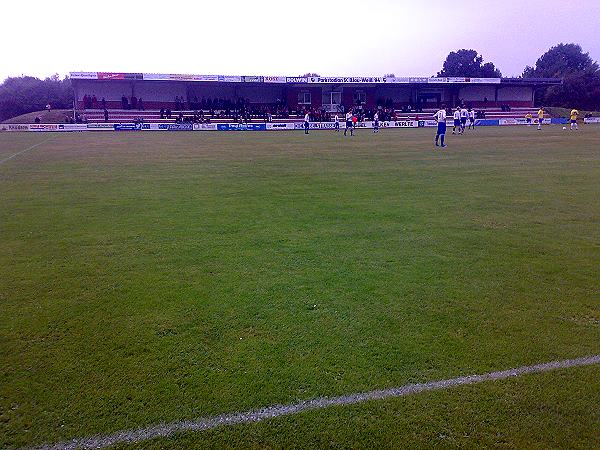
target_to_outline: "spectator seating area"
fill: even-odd
[[[297,112],[278,114],[273,115],[269,113],[256,111],[245,114],[233,113],[222,110],[198,110],[176,111],[172,112],[156,110],[139,111],[135,110],[113,110],[108,110],[108,122],[129,122],[140,121],[151,123],[195,122],[216,123],[247,122],[285,122],[302,121],[304,117],[304,112]],[[480,118],[492,119],[511,118],[522,118],[529,113],[536,117],[538,108],[514,107],[508,111],[504,108],[495,107],[485,109],[477,108]],[[426,120],[431,118],[435,111],[434,109],[425,109],[420,112],[404,112],[400,110],[390,111],[385,114],[380,114],[380,119],[387,120]],[[105,122],[105,112],[100,109],[87,109],[79,112],[82,122]],[[324,115],[319,111],[312,114],[312,120],[321,121],[332,121],[335,114],[329,113]],[[365,111],[360,119],[369,119],[373,112]],[[343,114],[339,113],[340,120],[343,121]]]

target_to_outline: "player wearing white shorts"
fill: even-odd
[[[469,121],[469,129],[475,129],[475,112],[473,109],[469,109],[468,113]]]
[[[345,128],[344,135],[345,137],[347,135],[347,131],[350,130],[350,135],[353,136],[353,124],[352,120],[353,118],[353,114],[351,110],[350,110],[346,113],[345,118]]]
[[[374,116],[373,123],[373,131],[374,133],[378,133],[379,131],[379,117],[377,111]]]
[[[443,107],[434,114],[434,118],[437,122],[437,129],[435,139],[435,147],[439,146],[439,141],[441,138],[441,147],[443,148],[447,147],[445,144],[446,122],[446,114],[445,105],[441,105]]]
[[[538,117],[538,125],[537,129],[540,130],[542,129],[542,126],[545,112],[543,107],[540,107],[540,108],[537,113]]]
[[[334,128],[336,132],[339,132],[340,130],[339,116],[336,114],[334,118]]]
[[[468,110],[464,107],[462,107],[460,111],[461,132],[461,134],[463,134],[466,128],[466,125],[468,117]]]
[[[455,134],[457,127],[459,130],[459,134],[460,132],[460,107],[457,107],[453,114],[453,121],[454,119],[453,125],[453,129],[452,134]]]

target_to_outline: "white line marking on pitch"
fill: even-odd
[[[499,380],[528,374],[539,373],[559,369],[586,366],[600,363],[600,355],[595,355],[575,359],[556,361],[530,366],[524,366],[507,370],[477,375],[472,375],[445,380],[414,384],[410,384],[395,388],[365,392],[330,398],[318,398],[293,404],[272,406],[261,409],[227,414],[187,421],[181,421],[164,424],[155,425],[135,430],[125,430],[106,435],[99,435],[65,441],[60,443],[44,445],[36,449],[53,450],[99,449],[117,444],[130,443],[138,443],[151,439],[171,436],[176,433],[187,431],[203,431],[218,427],[238,424],[253,423],[282,416],[297,414],[304,411],[321,409],[336,405],[349,405],[372,400],[378,400],[399,397],[426,391],[445,389],[455,386],[468,385],[493,380]]]
[[[51,140],[54,137],[51,137],[41,142],[31,146],[8,157],[1,160],[0,159],[0,164],[1,164],[17,156],[35,148]]]

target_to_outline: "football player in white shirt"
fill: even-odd
[[[443,148],[447,147],[445,144],[446,122],[446,114],[445,105],[442,105],[441,109],[437,111],[434,115],[434,117],[437,122],[437,130],[435,138],[435,146],[439,146],[438,142],[441,137],[441,147]]]
[[[377,112],[375,112],[373,120],[373,133],[378,133],[379,129],[379,117]]]
[[[456,130],[456,128],[458,128],[460,133],[460,107],[457,107],[453,115],[454,122],[453,123],[453,129],[452,134],[455,134]]]
[[[304,118],[304,124],[305,134],[309,134],[309,126],[310,119],[309,114],[307,111]]]
[[[475,110],[470,108],[468,111],[469,123],[469,129],[475,129]]]
[[[335,131],[338,132],[340,131],[339,116],[336,114],[334,118],[334,123]]]
[[[350,133],[352,137],[353,135],[353,121],[352,123],[353,114],[351,110],[350,110],[346,113],[345,118],[345,123],[346,121],[344,135],[345,136],[347,135],[347,131],[350,130]]]
[[[461,127],[461,134],[463,134],[466,128],[466,125],[468,117],[468,110],[463,106],[461,109],[460,113]]]

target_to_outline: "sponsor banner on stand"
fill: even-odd
[[[114,129],[114,123],[90,123],[86,124],[86,129],[93,131],[113,131]]]
[[[411,82],[409,77],[386,77],[388,78],[383,78],[383,82],[387,83],[406,84],[410,83]]]
[[[30,131],[41,131],[45,132],[52,131],[59,131],[58,124],[32,124],[28,125]]]
[[[144,73],[143,76],[143,80],[152,81],[161,81],[170,80],[170,75],[168,74],[147,73],[146,73]]]
[[[527,125],[528,123],[526,118],[502,118],[497,120],[500,126],[523,125]],[[560,124],[567,123],[566,119],[543,119],[542,124]],[[539,120],[538,118],[532,118],[531,124],[538,124]]]
[[[308,83],[308,78],[306,77],[286,77],[286,83]]]
[[[192,131],[193,129],[193,124],[189,123],[170,123],[166,124],[158,124],[158,130],[175,131]]]
[[[503,119],[499,119],[499,125],[503,126],[510,125],[514,125],[527,124],[527,123],[526,119],[510,118],[501,118]]]
[[[451,84],[460,83],[466,83],[477,84],[486,83],[484,84],[493,83],[499,83],[502,81],[498,78],[476,78],[454,77],[431,77],[433,78],[428,78],[426,82],[432,84],[438,84],[447,83]]]
[[[286,83],[286,77],[284,76],[264,76],[264,82],[267,83]]]
[[[233,123],[229,124],[217,124],[217,130],[220,131],[259,131],[266,130],[266,124],[262,123],[263,124],[238,124]]]
[[[141,131],[142,129],[142,123],[119,123],[113,125],[115,131]]]
[[[206,81],[215,82],[220,81],[218,75],[202,75],[194,74],[190,75],[182,74],[169,74],[169,80],[180,81]]]
[[[527,125],[528,123],[526,118],[502,118],[497,120],[500,126],[523,125]],[[559,118],[557,119],[543,119],[542,124],[560,124],[567,123],[566,119]],[[538,118],[532,118],[531,124],[538,124],[539,120]]]
[[[242,81],[248,83],[263,83],[264,81],[264,77],[262,76],[242,76]]]
[[[428,83],[431,78],[427,77],[409,77],[409,83]]]
[[[587,124],[596,124],[600,123],[600,117],[590,117],[588,118],[584,118],[584,123]]]
[[[2,124],[2,131],[9,131],[13,132],[14,131],[29,131],[29,126],[26,124]]]
[[[125,73],[124,75],[124,79],[129,80],[142,80],[143,78],[143,74],[141,73]]]
[[[381,121],[379,125],[382,128],[418,128],[418,121],[410,120],[399,120],[397,121]],[[324,130],[330,130],[335,129],[335,122],[310,122],[309,129]],[[373,121],[367,121],[365,122],[356,122],[354,129],[366,128],[368,129],[373,128]],[[304,129],[304,122],[294,122],[294,129]],[[340,122],[340,128],[344,130],[345,124]]]
[[[59,124],[58,127],[58,131],[64,131],[68,132],[75,131],[87,131],[87,128],[88,129],[86,124]]]
[[[565,118],[554,118],[550,119],[550,121],[551,124],[566,124],[570,123],[570,120]],[[545,119],[546,121],[549,119]]]
[[[276,83],[291,83],[314,84],[324,83],[333,84],[339,83],[362,84],[397,84],[420,83],[442,84],[449,83],[494,84],[502,83],[500,78],[439,77],[388,77],[366,76],[334,77],[307,77],[299,76],[295,77],[275,76],[253,76],[219,75],[177,74],[141,73],[90,72],[71,72],[69,76],[73,79],[123,80],[186,81],[202,81]]]
[[[188,74],[167,74],[147,73],[143,74],[143,79],[149,81],[215,81],[213,82],[219,81],[217,75],[210,75]]]
[[[204,123],[200,124],[193,124],[193,130],[196,131],[216,131],[217,129],[217,124],[209,123]]]
[[[398,120],[400,121],[380,122],[384,125],[381,127],[402,128],[414,128],[418,127],[418,121],[412,120]]]
[[[492,83],[493,84],[497,84],[501,83],[501,79],[499,78],[469,78],[471,79],[466,79],[471,83],[481,83],[488,84]]]
[[[117,73],[103,72],[99,72],[98,71],[97,76],[99,80],[124,80],[125,78],[125,74],[123,73]]]
[[[293,122],[289,122],[287,123],[267,123],[266,125],[266,129],[269,130],[294,130],[295,128],[294,124]]]
[[[98,73],[96,72],[71,72],[68,76],[72,79],[90,79],[88,80],[98,79]]]
[[[335,122],[309,122],[309,129],[318,130],[330,130],[335,129]],[[294,129],[304,129],[304,122],[294,122]],[[364,122],[357,122],[357,128],[365,128]],[[340,122],[340,128],[343,129],[344,125]]]
[[[418,126],[421,127],[437,127],[438,123],[436,120],[421,120],[418,122]]]
[[[240,76],[226,75],[219,75],[218,77],[218,81],[221,82],[232,82],[237,83],[242,82],[242,77]]]
[[[307,80],[308,83],[385,83],[385,77],[308,77]]]
[[[499,120],[497,119],[476,119],[475,121],[475,125],[478,126],[498,126],[499,124]],[[449,120],[448,122],[449,126],[452,126],[453,122]]]

